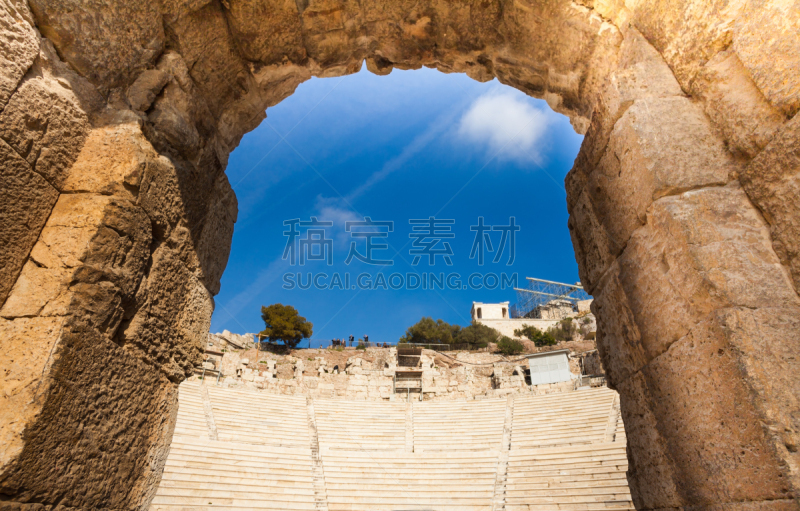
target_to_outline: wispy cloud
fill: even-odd
[[[377,184],[384,180],[392,174],[402,169],[410,160],[421,152],[432,142],[452,125],[459,109],[452,109],[436,118],[426,129],[405,146],[399,154],[385,162],[381,169],[375,172],[360,185],[349,193],[345,198],[351,203]]]
[[[515,93],[508,92],[486,94],[476,99],[460,120],[458,131],[459,136],[471,143],[483,145],[491,156],[497,155],[497,159],[512,159],[522,161],[533,161],[539,165],[541,161],[540,142],[550,122],[548,113],[533,106]]]
[[[332,221],[334,226],[326,228],[326,235],[329,239],[333,239],[335,247],[338,249],[349,247],[351,239],[350,233],[346,232],[345,227],[345,223],[349,221],[364,221],[363,217],[347,207],[340,198],[336,197],[332,198],[327,198],[319,196],[316,203],[317,217],[320,221]]]

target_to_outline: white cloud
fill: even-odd
[[[489,156],[541,163],[540,142],[550,122],[548,113],[533,106],[512,92],[503,92],[499,93],[488,93],[475,100],[460,120],[458,134],[469,142],[485,146]]]
[[[345,227],[345,223],[349,221],[362,221],[365,219],[350,209],[348,209],[348,205],[340,198],[333,198],[317,197],[316,208],[318,212],[315,216],[321,221],[332,221],[334,226],[326,228],[326,235],[329,239],[333,239],[337,249],[345,248],[349,247],[351,239],[350,233],[346,232]]]
[[[399,154],[385,162],[381,169],[375,172],[360,185],[348,194],[346,198],[350,203],[354,201],[374,186],[384,180],[390,175],[399,170],[402,170],[408,162],[421,152],[443,132],[452,125],[455,112],[446,112],[437,118],[422,132],[413,139],[410,143],[405,146]]]

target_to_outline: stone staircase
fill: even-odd
[[[544,449],[512,449],[509,454],[508,476],[506,486],[506,511],[559,511],[563,510],[586,511],[604,511],[620,509],[633,509],[626,478],[627,460],[624,443],[604,443]]]
[[[212,409],[219,440],[252,444],[265,444],[289,447],[309,447],[310,437],[305,397],[268,394],[254,390],[235,390],[209,386],[208,390],[212,405]]]
[[[514,398],[513,394],[506,397],[506,403],[501,450],[498,459],[498,466],[496,474],[495,491],[492,506],[493,511],[504,511],[505,509],[509,453],[511,440],[511,429],[513,417]]]
[[[374,510],[589,511],[633,509],[625,475],[627,464],[624,436],[616,393],[604,387],[542,396],[520,395],[476,401],[398,403],[321,399],[267,394],[256,391],[225,389],[186,381],[180,388],[176,430],[160,486],[152,503],[151,510],[185,510],[236,509],[361,511]]]
[[[496,398],[476,401],[446,402],[421,402],[413,403],[414,452],[461,450],[484,450],[489,449],[500,450],[503,436],[505,415],[507,402],[505,398]]]
[[[285,510],[316,510],[313,480],[311,448],[290,448],[207,440],[174,436],[160,485],[151,506],[152,510],[244,509]]]
[[[314,403],[311,398],[307,398],[307,409],[309,429],[311,433],[311,446],[312,464],[313,482],[315,501],[315,508],[319,511],[328,511],[326,487],[325,486],[324,470],[321,457],[320,450]]]
[[[450,510],[454,511],[489,510],[494,491],[495,476],[497,467],[497,451],[486,451],[478,453],[473,451],[463,452],[412,453],[394,452],[383,455],[373,451],[357,452],[331,451],[323,452],[329,507],[330,511],[359,510]]]
[[[583,389],[572,392],[534,396],[518,395],[515,400],[514,415],[512,426],[512,448],[546,448],[560,446],[584,445],[605,442],[610,415],[617,393],[605,387],[591,389]]]
[[[321,449],[354,450],[405,450],[406,440],[406,404],[390,402],[351,401],[338,399],[314,399]]]

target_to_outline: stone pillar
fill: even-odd
[[[569,223],[583,284],[595,298],[591,308],[598,318],[598,345],[610,386],[619,391],[628,442],[629,482],[636,509],[797,509],[793,499],[800,486],[798,446],[800,398],[800,303],[788,269],[775,252],[769,224],[748,195],[753,187],[767,195],[768,186],[748,184],[747,178],[763,183],[764,175],[786,173],[788,137],[750,164],[732,155],[700,105],[685,95],[665,61],[633,27],[625,32],[619,67],[610,77],[600,99],[576,163],[567,178]],[[786,214],[787,206],[776,207],[777,215]],[[789,204],[797,205],[797,191]]]
[[[173,430],[177,401],[177,383],[202,362],[203,343],[208,330],[214,300],[204,284],[185,262],[194,249],[164,240],[176,231],[167,221],[161,226],[153,218],[170,210],[153,207],[166,190],[151,183],[169,181],[176,167],[155,152],[143,136],[137,122],[124,116],[103,127],[92,129],[74,161],[56,183],[61,193],[0,312],[0,356],[4,370],[4,393],[1,417],[0,491],[20,502],[69,502],[69,506],[124,508],[146,505],[157,484]]]

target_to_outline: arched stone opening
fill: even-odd
[[[102,5],[73,0],[10,0],[0,10],[2,76],[0,80],[0,128],[2,219],[0,223],[0,358],[4,372],[0,434],[0,496],[6,501],[85,508],[135,508],[147,505],[158,480],[174,422],[177,383],[198,363],[237,214],[236,202],[224,173],[228,154],[272,106],[310,76],[334,76],[356,71],[364,60],[373,73],[429,66],[483,80],[494,78],[548,102],[587,137],[567,181],[570,226],[583,284],[595,297],[599,347],[610,383],[619,391],[628,437],[630,491],[638,508],[796,508],[794,497],[800,483],[798,446],[799,250],[800,91],[797,7],[720,1],[667,3],[486,1],[460,4],[378,3],[317,0],[279,3],[241,0],[109,2]]]

